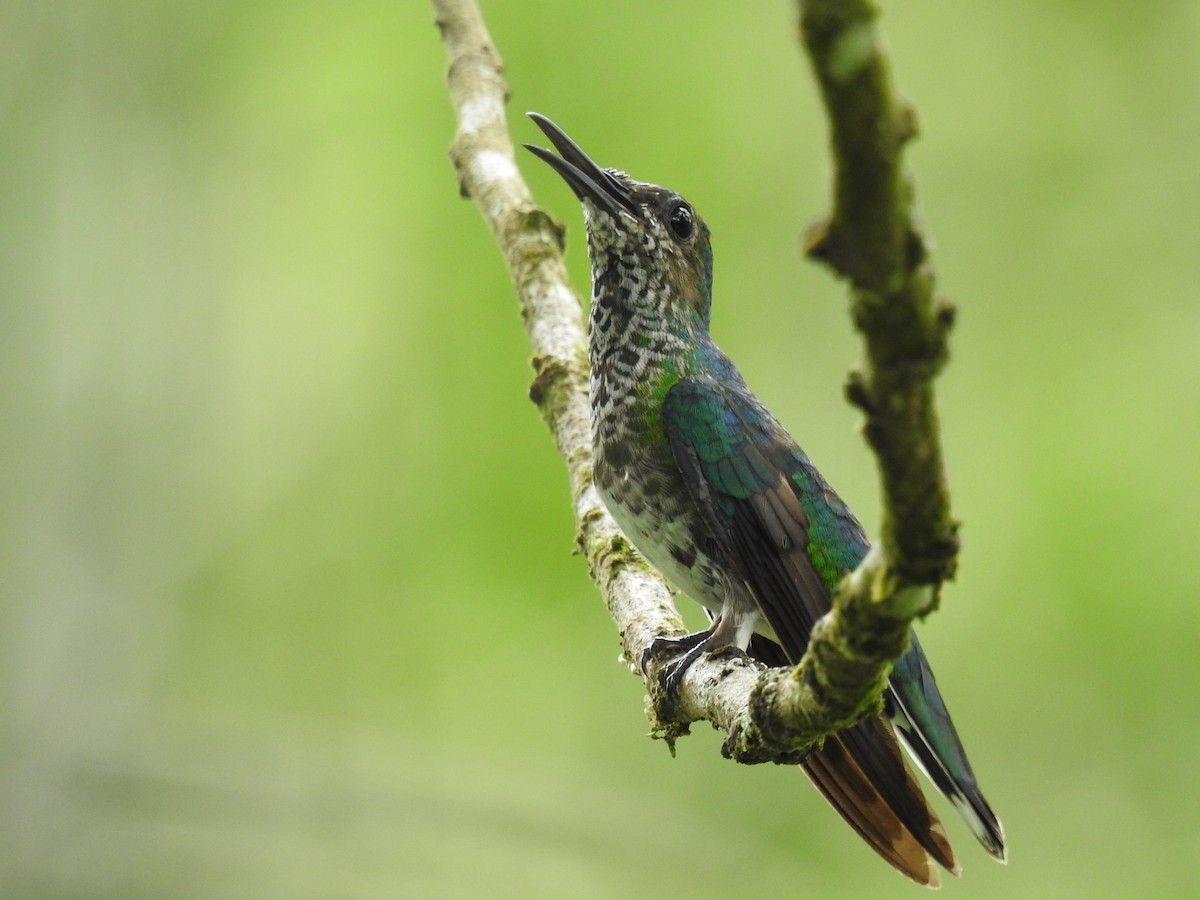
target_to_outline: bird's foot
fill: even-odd
[[[655,639],[642,655],[641,666],[643,672],[647,671],[651,661],[655,656],[682,653],[679,657],[666,664],[659,675],[660,682],[666,691],[673,692],[678,686],[688,668],[707,650],[714,631],[710,629],[676,638],[659,637]]]

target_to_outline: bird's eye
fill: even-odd
[[[685,203],[680,202],[672,208],[668,215],[668,225],[673,236],[677,239],[682,241],[690,239],[694,232],[694,215],[690,207]]]

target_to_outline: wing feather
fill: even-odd
[[[765,410],[743,397],[733,397],[716,386],[684,380],[670,389],[663,405],[663,425],[682,475],[695,500],[703,507],[721,549],[750,589],[778,644],[757,634],[751,641],[751,653],[770,665],[795,664],[803,653],[816,620],[830,609],[831,583],[867,551],[860,526],[834,494]],[[897,869],[922,884],[936,884],[937,876],[929,857],[957,874],[958,865],[940,824],[906,765],[892,729],[877,717],[840,732],[804,763],[806,772],[829,802],[875,851]],[[855,559],[831,575],[816,568],[811,546],[814,531],[849,539]],[[805,510],[800,481],[823,500],[823,508]],[[817,548],[826,559],[836,556],[838,547]]]

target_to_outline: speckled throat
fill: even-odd
[[[716,613],[728,595],[721,567],[714,552],[715,538],[683,482],[660,421],[663,396],[673,383],[690,373],[697,344],[695,335],[669,330],[661,298],[671,290],[652,269],[610,263],[609,268],[596,270],[589,329],[590,391],[595,483],[608,509],[642,554],[677,586]]]

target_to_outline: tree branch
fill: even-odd
[[[834,208],[829,218],[808,230],[806,251],[849,282],[852,316],[865,341],[866,358],[861,369],[850,374],[847,397],[867,414],[865,434],[879,461],[883,492],[882,565],[894,572],[899,586],[930,586],[929,609],[936,605],[937,585],[953,576],[958,546],[956,521],[951,517],[932,380],[947,359],[947,334],[953,322],[953,307],[934,295],[934,281],[924,242],[911,216],[912,188],[901,167],[902,147],[916,132],[914,111],[896,97],[873,24],[876,10],[867,0],[799,0],[801,34],[818,82],[830,122],[834,172]]]
[[[874,551],[838,592],[834,611],[816,624],[806,655],[795,669],[767,669],[734,650],[700,657],[669,696],[661,687],[658,659],[642,675],[651,698],[654,734],[672,743],[693,721],[708,720],[728,734],[723,753],[742,762],[795,762],[818,740],[876,710],[892,662],[905,650],[910,619],[930,609],[933,593],[917,578],[898,579],[885,559],[906,560],[906,573],[927,556],[909,553],[897,530],[908,526],[911,506],[896,479],[921,465],[900,460],[906,451],[931,447],[940,473],[936,434],[904,423],[904,411],[921,413],[924,426],[934,427],[931,393],[915,375],[913,360],[942,359],[941,342],[933,356],[896,351],[885,339],[869,357],[854,398],[868,409],[868,433],[882,460],[882,447],[901,461],[884,464],[885,503],[898,504],[898,514],[885,514],[884,553]],[[665,582],[640,557],[609,516],[593,485],[586,343],[581,304],[570,288],[562,261],[563,227],[535,204],[516,167],[504,115],[507,92],[500,59],[474,2],[434,0],[437,23],[449,55],[448,82],[458,124],[451,151],[462,194],[475,202],[502,250],[519,297],[523,321],[533,349],[534,378],[530,393],[551,432],[568,470],[576,519],[578,545],[618,627],[626,660],[639,660],[655,638],[686,633]],[[870,217],[870,197],[853,186],[858,178],[839,158],[839,206],[810,251],[840,269],[842,257],[865,262],[845,263],[854,274],[856,319],[870,342],[879,322],[924,322],[924,313],[900,313],[892,308],[893,298],[911,294],[911,257],[886,249],[866,255],[857,250]],[[830,53],[832,82],[859,83],[861,68],[835,29],[824,29],[820,41]],[[877,181],[893,188],[876,202],[907,236],[907,209],[896,206],[905,186],[885,173],[898,167],[885,161]],[[895,409],[891,402],[915,398],[928,401]],[[843,194],[863,199],[841,204]],[[813,55],[819,75],[827,67]],[[892,136],[893,153],[901,142]]]

